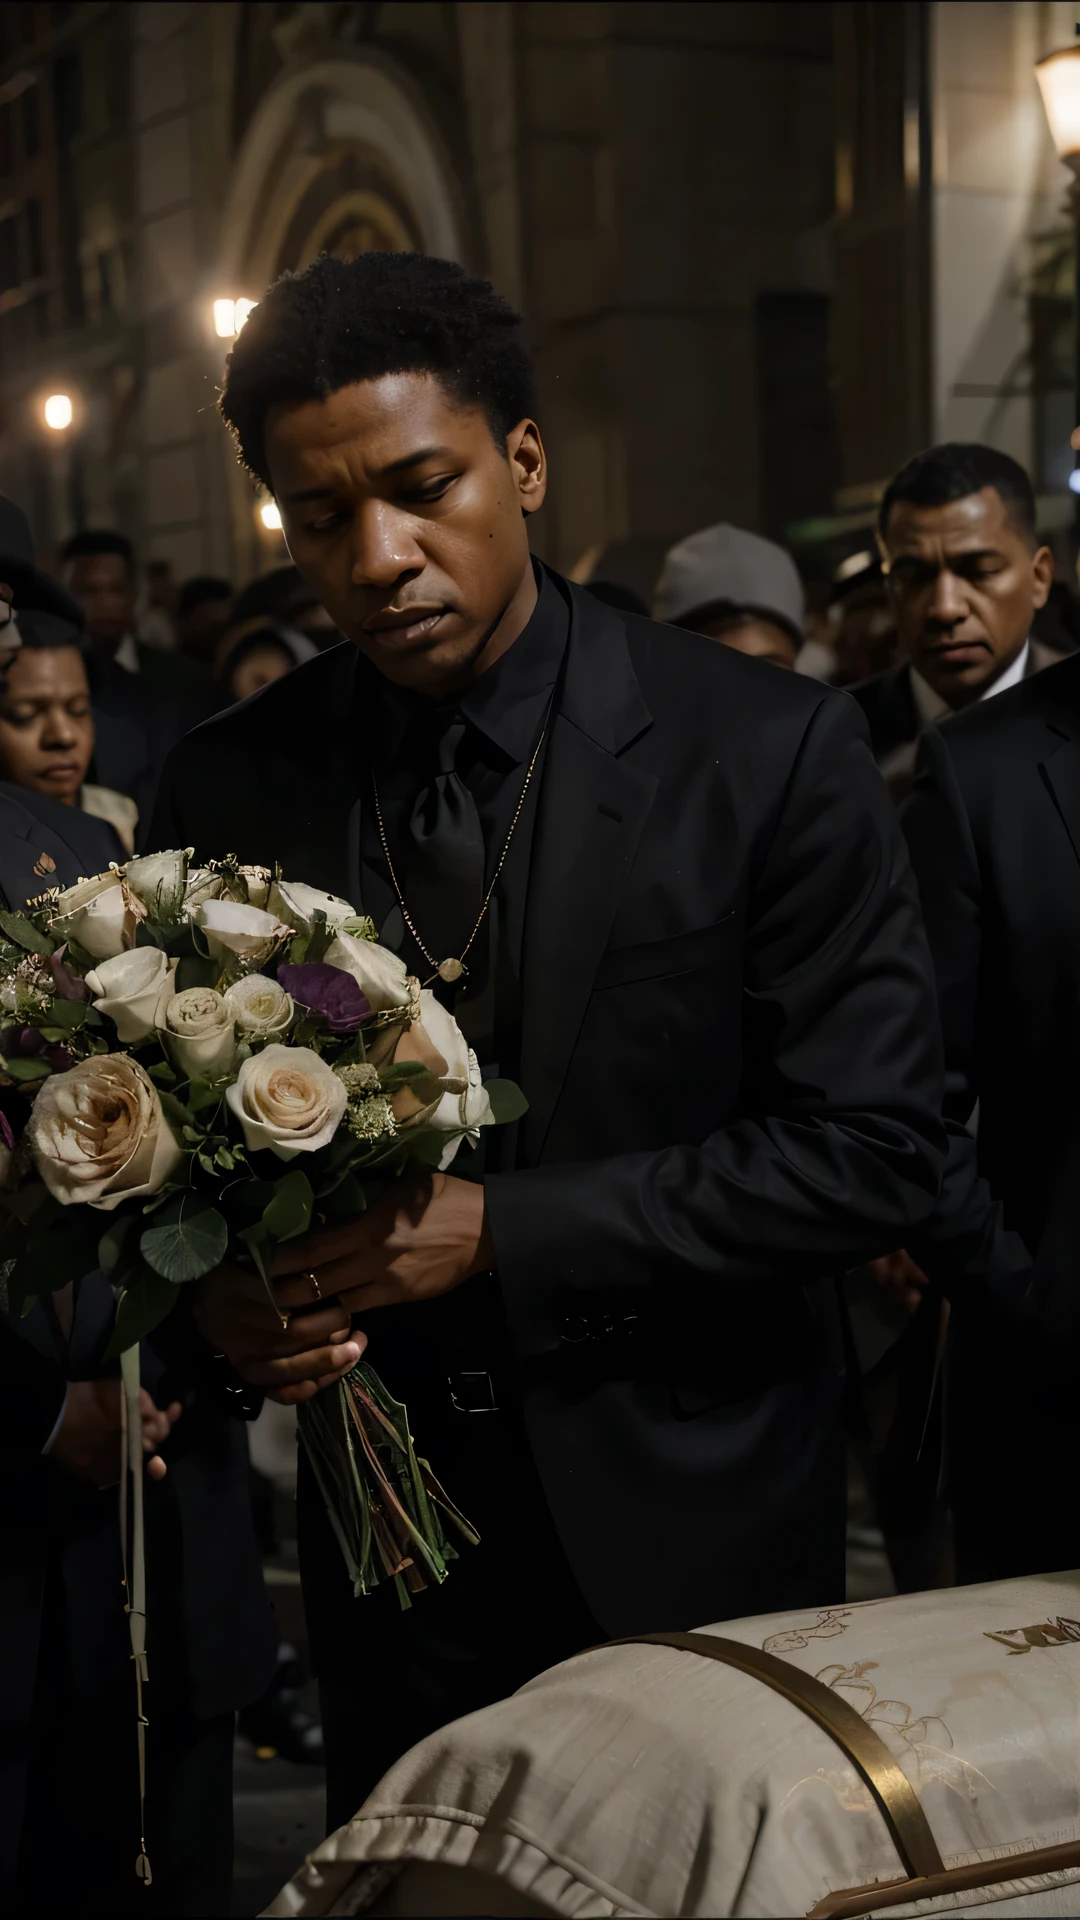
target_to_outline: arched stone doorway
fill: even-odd
[[[248,118],[234,164],[220,229],[217,284],[231,295],[257,299],[282,270],[300,270],[325,251],[348,258],[373,249],[423,251],[463,261],[467,254],[463,193],[436,122],[410,79],[375,48],[335,51],[332,58],[320,56],[290,67],[268,88]],[[256,574],[284,558],[280,538],[259,530],[248,480],[233,466],[230,485],[235,544],[241,574]]]

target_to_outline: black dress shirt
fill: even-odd
[[[538,600],[530,620],[515,642],[454,704],[467,722],[458,769],[477,806],[485,848],[485,887],[489,887],[505,848],[507,855],[486,915],[467,957],[468,972],[460,983],[433,982],[433,990],[454,1013],[488,1078],[496,1071],[513,1078],[520,1056],[520,966],[530,854],[543,754],[538,759],[515,827],[514,820],[532,758],[553,715],[557,685],[569,635],[570,611],[555,577],[537,568]],[[382,679],[365,675],[358,692],[365,708],[361,718],[394,869],[408,907],[408,823],[414,800],[431,772],[421,759],[423,731],[431,703]],[[406,925],[386,861],[370,794],[361,792],[361,879],[364,910],[374,917],[382,942],[400,953],[412,971],[426,984],[433,970]],[[417,925],[418,934],[435,960],[444,957],[439,928]]]

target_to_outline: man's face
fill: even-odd
[[[65,572],[65,581],[84,609],[87,631],[93,641],[107,647],[115,647],[135,627],[134,586],[125,559],[119,554],[80,555],[70,562]]]
[[[1053,577],[1053,559],[1048,547],[1034,548],[1012,517],[995,488],[990,487],[939,507],[898,502],[891,510],[884,534],[885,558],[900,639],[915,668],[952,708],[971,703],[1016,658],[1027,639],[1034,611],[1045,603]]]
[[[403,373],[354,384],[325,400],[280,404],[267,418],[266,446],[272,481],[291,557],[343,634],[393,683],[435,696],[458,690],[494,659],[525,625],[535,594],[523,516],[542,505],[546,482],[544,455],[535,425],[524,420],[507,436],[505,453],[496,446],[482,410],[452,404],[438,381],[426,373]]]

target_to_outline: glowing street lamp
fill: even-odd
[[[239,334],[251,313],[257,303],[249,299],[241,297],[237,299],[227,298],[220,298],[213,301],[213,317],[215,333],[220,339],[233,339]]]
[[[43,408],[43,414],[46,425],[54,431],[63,431],[71,426],[73,419],[73,404],[69,395],[60,393],[47,396]]]
[[[270,532],[282,532],[282,520],[280,511],[275,501],[267,500],[260,504],[258,511],[258,517],[264,529]]]
[[[1035,70],[1051,135],[1059,157],[1076,171],[1080,163],[1080,45],[1055,51],[1038,62]]]

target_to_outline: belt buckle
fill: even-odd
[[[489,1413],[499,1409],[490,1375],[486,1370],[461,1370],[446,1378],[454,1410],[466,1414]]]

